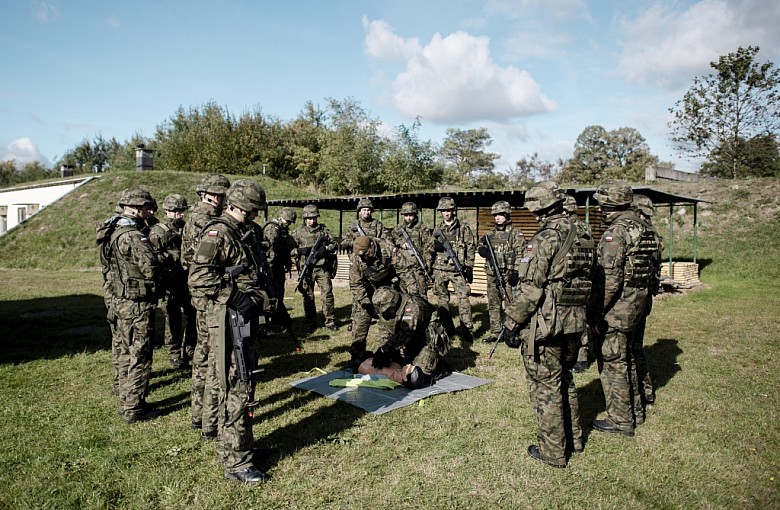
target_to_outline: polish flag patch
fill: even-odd
[[[605,236],[605,242],[611,242],[613,241],[613,237],[611,236]]]
[[[528,246],[527,244],[526,251],[528,252],[532,252],[533,250],[533,245],[529,244]]]
[[[210,230],[207,235],[210,236],[215,236],[219,235],[219,231],[217,230]]]

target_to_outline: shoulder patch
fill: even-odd
[[[534,249],[532,244],[528,244],[526,247],[526,251],[529,252],[533,252]]]
[[[218,232],[220,231],[215,229],[213,230],[209,230],[207,234],[209,236],[218,236],[220,232]]]
[[[604,240],[606,241],[604,242],[612,242],[613,240],[613,236],[605,236]]]

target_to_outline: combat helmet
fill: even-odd
[[[279,216],[283,219],[289,223],[295,223],[297,219],[297,213],[293,209],[288,207],[285,207],[280,210]]]
[[[651,218],[654,214],[654,207],[653,203],[651,199],[645,195],[637,194],[633,195],[632,206],[642,214],[647,217]]]
[[[576,213],[578,208],[576,200],[574,197],[568,194],[564,194],[564,202],[563,207],[566,212],[572,214]]]
[[[407,202],[402,205],[400,211],[400,215],[417,215],[418,213],[417,205],[413,202]]]
[[[206,174],[197,185],[195,190],[200,195],[204,193],[209,193],[219,195],[225,195],[231,185],[230,181],[224,176],[220,174]]]
[[[530,188],[525,194],[524,206],[532,213],[539,213],[540,215],[550,210],[563,203],[564,199],[561,193],[558,192],[557,184],[553,188],[547,184],[552,181],[546,181]]]
[[[188,205],[185,197],[179,194],[169,194],[164,200],[163,205],[163,210],[168,211],[187,210]]]
[[[626,183],[618,181],[609,181],[602,184],[594,194],[594,198],[601,206],[614,207],[626,207],[631,204],[633,197],[632,188]]]
[[[380,287],[373,293],[372,302],[378,314],[386,320],[390,320],[395,316],[401,297],[398,292],[389,287]]]
[[[319,212],[317,206],[313,204],[309,204],[303,207],[302,215],[303,219],[319,217]]]
[[[154,200],[150,192],[140,187],[132,187],[123,190],[119,197],[118,204],[120,206],[130,206],[141,207],[147,204],[151,204]]]
[[[506,214],[508,217],[511,213],[511,205],[506,201],[498,201],[492,205],[491,210],[491,215]]]
[[[439,201],[437,206],[437,210],[441,211],[446,210],[451,210],[455,211],[456,207],[454,199],[451,197],[442,197]]]
[[[372,210],[373,211],[374,210],[374,206],[372,201],[368,198],[361,198],[358,203],[356,207],[356,211],[358,212],[362,209],[364,208],[368,208]]]
[[[265,192],[261,186],[254,181],[247,179],[241,179],[234,182],[227,191],[226,196],[227,203],[244,211],[257,211],[264,208],[266,204],[266,199]]]

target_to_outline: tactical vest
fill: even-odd
[[[627,247],[626,258],[624,269],[624,286],[638,288],[651,288],[656,277],[656,262],[660,248],[655,232],[631,212],[618,216],[613,224],[625,226],[628,230],[635,226],[641,232],[637,240]]]
[[[138,302],[156,302],[157,294],[154,280],[146,278],[136,265],[118,256],[117,243],[120,236],[133,231],[140,231],[134,221],[121,217],[117,222],[109,239],[101,250],[101,257],[105,254],[108,265],[108,270],[111,275],[110,280],[110,291],[116,297]]]
[[[489,236],[496,260],[496,262],[500,270],[504,271],[513,267],[516,260],[516,254],[515,250],[509,248],[509,242],[513,233],[511,229],[505,229],[502,231],[497,231]]]
[[[356,233],[355,237],[364,235],[371,237],[380,238],[384,237],[383,234],[384,227],[377,219],[373,219],[369,222],[364,222],[358,219],[353,225],[351,229]]]
[[[570,222],[556,222],[552,228],[556,231],[562,243],[550,266],[549,273],[550,284],[548,286],[553,292],[556,304],[563,306],[583,306],[587,304],[592,285],[590,278],[591,270],[593,266],[595,247],[593,240]]]
[[[465,242],[463,242],[463,226],[458,222],[458,226],[452,230],[447,230],[439,229],[443,236],[449,241],[458,260],[462,265],[464,262],[466,253],[465,252]],[[444,254],[439,255],[436,260],[437,265],[446,266],[454,266],[454,263]]]

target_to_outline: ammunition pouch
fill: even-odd
[[[151,303],[156,302],[158,297],[156,285],[153,280],[152,280],[131,277],[126,279],[119,295],[123,298],[137,302],[147,302]]]

